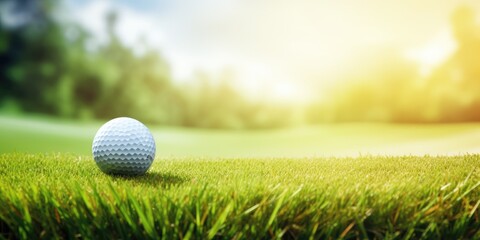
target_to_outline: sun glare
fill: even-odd
[[[219,5],[213,1],[202,7],[179,3],[170,6],[169,13],[161,17],[140,13],[125,7],[116,7],[120,14],[122,28],[118,29],[119,37],[127,43],[135,47],[135,39],[144,35],[152,47],[158,47],[169,62],[173,81],[183,84],[189,84],[199,80],[196,76],[199,71],[209,76],[209,81],[218,81],[226,69],[234,71],[233,84],[246,96],[253,99],[271,99],[294,102],[301,102],[309,99],[318,98],[312,89],[328,89],[332,87],[346,87],[346,77],[353,79],[364,78],[362,71],[372,65],[383,62],[388,51],[392,50],[416,65],[422,78],[427,77],[453,54],[457,47],[450,24],[450,14],[460,3],[453,1],[430,8],[435,0],[415,1],[400,1],[393,3],[377,0],[370,0],[365,3],[352,1],[347,4],[341,1],[297,1],[279,0],[274,3],[269,1],[253,2],[243,2],[233,5]],[[93,1],[80,11],[77,17],[81,23],[90,28],[101,40],[107,37],[101,23],[103,16],[108,9],[115,6],[114,2],[99,2]],[[472,6],[478,9],[480,5],[472,2]],[[381,74],[371,70],[368,74]]]
[[[420,74],[423,76],[428,76],[434,68],[438,66],[444,62],[455,50],[457,46],[451,31],[447,29],[445,29],[438,34],[432,38],[425,44],[419,47],[407,50],[406,53],[406,57],[418,63],[420,70]]]
[[[281,82],[279,83],[275,83],[272,90],[272,93],[274,100],[283,101],[292,101],[297,102],[301,100],[302,98],[302,92],[299,87],[299,86],[294,83],[288,82]]]

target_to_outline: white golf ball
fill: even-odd
[[[111,120],[103,125],[97,132],[94,138],[92,146],[92,150],[95,161],[98,167],[104,172],[108,174],[133,175],[140,175],[145,173],[149,168],[154,160],[156,148],[154,139],[148,128],[140,122],[134,119],[126,117],[119,117]]]

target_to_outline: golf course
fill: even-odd
[[[409,1],[355,0],[331,1],[291,0],[253,1],[218,0],[149,1],[109,0],[1,0],[0,5],[0,239],[104,239],[109,240],[148,239],[183,240],[332,239],[445,240],[480,239],[480,0]]]
[[[157,146],[156,159],[147,174],[139,177],[110,176],[100,172],[91,154],[91,142],[101,122],[71,122],[42,117],[1,116],[0,121],[1,148],[0,163],[0,237],[8,239],[96,238],[121,239],[268,239],[273,238],[320,239],[356,239],[360,238],[393,239],[431,239],[438,238],[455,239],[480,238],[480,155],[472,153],[478,124],[432,125],[418,130],[416,125],[373,125],[357,124],[314,126],[310,128],[241,132],[222,130],[203,130],[179,128],[152,127]],[[411,154],[399,155],[407,149]],[[439,139],[451,139],[450,143]]]

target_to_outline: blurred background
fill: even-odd
[[[134,1],[54,0],[2,0],[0,6],[0,111],[4,135],[4,150],[22,150],[21,144],[27,145],[18,133],[11,129],[25,129],[37,123],[59,125],[70,122],[94,125],[95,130],[101,122],[119,116],[129,116],[167,131],[184,128],[246,130],[249,134],[231,141],[246,145],[253,133],[285,131],[283,143],[290,144],[295,138],[306,139],[315,136],[323,136],[322,140],[303,141],[300,146],[330,141],[326,137],[336,136],[339,142],[345,142],[344,132],[350,127],[348,139],[357,139],[348,150],[356,153],[364,148],[355,148],[355,143],[365,143],[377,131],[379,141],[370,143],[375,147],[389,137],[408,133],[397,138],[411,140],[428,135],[439,144],[424,153],[443,153],[444,145],[456,144],[452,152],[475,152],[480,148],[470,141],[478,138],[476,122],[480,121],[480,1],[469,0],[382,1],[378,0],[303,1],[277,0],[252,1],[222,0]],[[196,135],[201,140],[219,133],[211,131]],[[45,149],[35,141],[27,149]],[[399,151],[405,154],[416,153],[411,147]],[[317,153],[299,147],[297,153]],[[459,138],[457,133],[469,135],[468,139]],[[365,153],[377,152],[366,147]],[[282,145],[272,144],[272,150]],[[256,152],[249,147],[244,152]],[[225,138],[218,137],[218,142],[224,142]],[[413,146],[423,149],[418,142]]]

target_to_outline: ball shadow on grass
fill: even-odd
[[[119,178],[123,180],[130,181],[143,185],[147,185],[153,187],[160,187],[164,188],[170,186],[177,186],[182,184],[188,181],[188,178],[185,176],[181,176],[170,173],[164,173],[150,171],[144,174],[136,176],[126,175],[110,175],[115,178]]]

